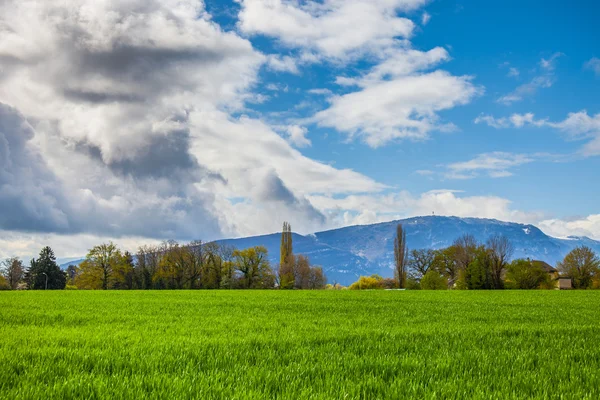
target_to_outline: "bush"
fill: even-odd
[[[421,288],[420,282],[413,278],[408,278],[406,284],[406,289],[409,290],[420,290]]]
[[[0,290],[10,290],[10,286],[6,280],[3,276],[0,276]]]
[[[448,282],[446,278],[438,272],[433,270],[429,270],[423,277],[421,280],[421,289],[426,290],[446,290],[447,288]]]
[[[354,290],[380,289],[383,289],[381,284],[383,280],[382,276],[376,275],[369,276],[371,277],[363,276],[359,277],[358,281],[349,286],[349,289]]]

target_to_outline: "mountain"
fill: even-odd
[[[424,216],[389,222],[369,225],[352,226],[306,235],[293,234],[293,246],[295,254],[303,254],[309,257],[312,264],[322,266],[330,283],[351,284],[361,275],[370,275],[376,273],[386,277],[393,277],[393,241],[397,224],[402,223],[407,235],[407,245],[409,249],[438,249],[450,246],[457,237],[466,234],[472,235],[480,242],[485,242],[491,235],[500,234],[509,238],[515,249],[513,258],[528,258],[542,260],[554,265],[576,246],[587,245],[600,255],[600,242],[584,237],[555,238],[545,234],[535,226],[506,222],[490,219],[448,217],[438,216]],[[271,263],[275,265],[279,263],[280,233],[275,234],[217,241],[241,249],[254,246],[265,246],[268,250]],[[61,265],[64,269],[70,264],[78,264],[82,259]]]
[[[376,273],[391,277],[393,273],[393,241],[397,224],[401,223],[406,231],[408,249],[438,249],[450,246],[455,239],[464,234],[471,234],[480,242],[485,242],[491,235],[500,234],[509,238],[515,249],[513,258],[527,258],[543,260],[554,265],[576,246],[587,245],[600,254],[600,242],[586,237],[570,237],[563,239],[555,238],[545,234],[535,226],[506,222],[490,219],[447,217],[439,216],[426,216],[376,224],[345,227],[304,236],[293,234],[294,253],[304,254],[310,257],[311,263],[323,266],[330,283],[336,282],[347,285],[355,281],[358,276]],[[278,262],[280,234],[267,235],[219,241],[240,248],[261,245],[265,246],[269,251],[271,262],[275,264]]]

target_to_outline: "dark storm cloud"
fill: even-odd
[[[28,145],[34,134],[32,128],[18,112],[9,106],[0,103],[0,229],[11,230],[54,232],[68,232],[72,227],[72,222],[69,217],[68,203],[61,192],[61,186],[54,175],[50,172],[41,157]]]
[[[65,98],[76,101],[81,101],[91,103],[111,103],[115,102],[122,103],[135,103],[144,101],[145,97],[140,95],[125,93],[114,93],[96,92],[88,90],[68,89],[64,89],[63,94]]]
[[[267,202],[278,202],[282,203],[288,207],[303,214],[307,218],[321,222],[325,222],[325,217],[320,211],[313,207],[311,203],[304,197],[299,198],[288,188],[275,171],[271,170],[262,178],[259,186],[259,190],[258,194],[259,200]]]

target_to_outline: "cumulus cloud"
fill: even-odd
[[[373,67],[369,72],[362,76],[357,78],[337,77],[337,83],[344,85],[356,85],[362,87],[367,87],[385,81],[391,81],[395,79],[411,75],[417,72],[430,69],[442,62],[450,60],[450,56],[444,48],[438,47],[426,52],[411,49],[394,49],[389,51],[385,60]]]
[[[290,56],[270,55],[267,62],[270,69],[274,71],[281,72],[288,72],[294,74],[299,74],[299,70],[297,60]]]
[[[365,54],[378,54],[382,51],[395,45],[398,38],[410,38],[415,24],[409,19],[398,16],[398,13],[416,9],[425,4],[427,0],[334,0],[297,2],[292,0],[240,0],[241,6],[238,25],[241,31],[253,35],[264,35],[278,39],[283,45],[334,60],[344,60]]]
[[[71,219],[68,201],[64,195],[59,181],[49,169],[31,142],[34,135],[33,129],[30,125],[17,111],[12,108],[0,103],[0,211],[0,227],[5,229],[29,231],[35,230],[42,231],[68,231],[74,223]]]
[[[304,127],[296,125],[292,125],[287,128],[288,140],[294,145],[298,147],[304,147],[311,146],[311,142],[306,136],[308,129]]]
[[[593,214],[586,217],[582,217],[569,219],[546,219],[539,222],[539,227],[545,232],[556,237],[579,236],[586,236],[600,240],[600,214]]]
[[[336,169],[303,156],[264,122],[244,116],[245,104],[258,99],[252,91],[258,82],[258,73],[263,66],[294,72],[290,58],[266,56],[254,49],[249,41],[232,32],[225,32],[213,21],[200,0],[123,0],[107,2],[72,0],[57,3],[28,0],[7,0],[0,3],[0,102],[9,106],[2,106],[0,146],[1,162],[2,207],[13,207],[15,214],[1,213],[0,230],[46,232],[104,237],[137,237],[189,239],[210,239],[225,235],[259,234],[280,224],[281,218],[305,220],[304,229],[324,223],[321,215],[306,198],[307,193],[346,193],[381,190],[384,186],[354,171]],[[302,143],[299,128],[292,131],[295,142]]]
[[[396,139],[425,139],[432,130],[450,131],[456,128],[452,124],[441,122],[436,112],[467,103],[484,89],[472,84],[472,78],[468,76],[454,76],[444,71],[424,72],[451,58],[448,52],[440,46],[426,52],[412,49],[409,41],[415,24],[398,13],[417,9],[427,2],[420,0],[357,0],[341,1],[335,0],[299,2],[282,0],[242,0],[239,16],[239,27],[243,32],[253,35],[261,34],[278,39],[282,45],[299,51],[303,56],[311,55],[311,61],[323,59],[343,64],[367,54],[376,63],[368,72],[359,76],[337,76],[336,84],[346,86],[357,86],[359,90],[340,96],[330,96],[328,108],[317,113],[307,121],[334,128],[347,135],[349,139],[360,138],[370,146],[377,147]],[[425,12],[422,22],[426,24],[430,16]]]
[[[468,76],[456,77],[444,71],[435,71],[430,73],[412,75],[398,76],[390,80],[381,80],[377,81],[366,79],[360,83],[365,86],[362,90],[331,98],[329,108],[316,113],[312,120],[322,126],[333,127],[348,135],[349,139],[360,138],[372,147],[378,147],[396,139],[426,139],[430,131],[437,130],[447,131],[455,129],[452,124],[441,122],[436,112],[467,103],[483,90],[474,85]]]

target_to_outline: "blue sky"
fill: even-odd
[[[129,248],[170,238],[186,241],[276,232],[285,219],[300,233],[426,214],[469,216],[532,223],[554,236],[583,235],[600,239],[599,185],[600,151],[600,49],[597,23],[600,4],[591,1],[567,2],[552,1],[348,0],[301,1],[289,0],[117,0],[110,2],[71,0],[54,5],[34,0],[10,0],[0,4],[0,81],[0,186],[4,189],[0,199],[0,256],[35,254],[42,244],[51,244],[61,256],[77,256],[99,241],[115,240]]]
[[[474,1],[432,1],[425,6],[405,15],[418,22],[426,11],[431,17],[428,23],[417,26],[411,40],[413,48],[425,51],[440,45],[448,50],[451,60],[440,67],[454,75],[472,75],[474,84],[482,86],[485,92],[467,104],[440,112],[441,117],[457,126],[457,131],[450,133],[432,133],[425,141],[398,140],[374,149],[360,142],[349,142],[334,129],[310,125],[309,137],[313,145],[302,152],[310,157],[334,163],[336,167],[351,168],[391,187],[416,192],[424,192],[442,187],[461,190],[473,195],[495,195],[510,198],[516,208],[567,217],[597,213],[598,186],[593,184],[600,169],[600,158],[575,156],[583,141],[570,140],[554,128],[546,127],[509,128],[500,130],[473,121],[482,113],[500,118],[516,114],[532,113],[541,118],[562,122],[570,112],[587,110],[590,116],[600,112],[600,81],[598,73],[584,65],[599,54],[597,18],[600,13],[600,5],[593,2],[570,4],[564,2],[512,1],[494,3]],[[377,63],[359,60],[349,65],[313,65],[303,68],[299,76],[265,71],[265,82],[273,82],[289,88],[288,92],[279,92],[264,103],[252,108],[262,114],[291,109],[307,102],[311,106],[297,111],[300,119],[328,105],[324,99],[306,93],[308,89],[325,88],[335,93],[348,92],[334,83],[337,75],[355,76]],[[492,179],[484,174],[472,179],[455,180],[436,174],[424,178],[415,173],[419,170],[444,171],[444,165],[471,160],[481,153],[501,152],[525,154],[544,153],[557,155],[509,169],[513,176]],[[544,74],[539,62],[556,56],[550,85],[524,96],[523,100],[509,104],[499,103],[498,99]],[[254,45],[267,53],[294,52],[271,38],[259,35],[250,37]],[[222,23],[234,27],[237,15],[232,18],[222,18]],[[208,2],[209,8],[231,7],[221,2]]]

